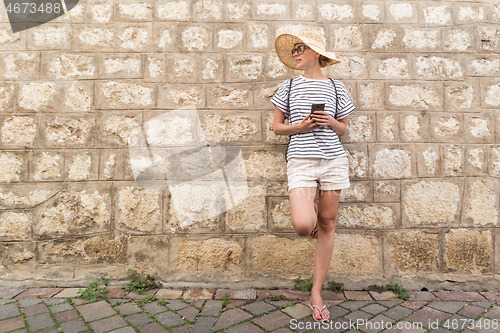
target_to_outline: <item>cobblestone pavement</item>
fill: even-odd
[[[331,320],[322,323],[314,321],[307,303],[308,294],[291,290],[219,289],[162,289],[150,291],[141,295],[123,292],[120,288],[110,288],[107,300],[101,300],[93,303],[77,298],[78,288],[0,288],[0,332],[68,332],[115,332],[119,333],[148,332],[199,333],[212,332],[243,333],[264,332],[367,332],[406,332],[410,333],[431,332],[483,332],[488,333],[499,332],[500,306],[500,292],[455,292],[445,291],[423,292],[406,292],[411,298],[407,301],[399,300],[392,292],[346,291],[339,293],[324,290],[323,297],[331,313]]]

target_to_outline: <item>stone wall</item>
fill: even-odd
[[[287,69],[279,62],[274,51],[274,39],[278,34],[307,28],[321,31],[342,62],[324,73],[345,83],[357,109],[348,120],[348,132],[342,139],[349,156],[352,187],[342,192],[334,252],[329,278],[353,288],[396,280],[411,288],[450,287],[460,280],[459,288],[495,288],[500,266],[499,194],[500,160],[500,6],[496,0],[456,1],[198,0],[82,0],[73,10],[58,19],[19,33],[12,33],[4,10],[0,27],[0,282],[7,285],[82,285],[103,274],[114,279],[125,278],[128,267],[155,274],[168,286],[291,286],[293,277],[311,275],[315,240],[297,237],[291,227],[286,187],[285,138],[272,133],[273,105],[269,102],[281,81],[301,73]],[[241,149],[248,181],[248,197],[223,214],[189,225],[178,222],[169,189],[142,188],[135,183],[129,157],[128,140],[132,132],[160,114],[195,104],[208,141],[235,142]],[[177,126],[163,129],[163,141],[186,134]],[[200,204],[194,196],[190,205]]]

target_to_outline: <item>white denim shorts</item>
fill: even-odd
[[[315,187],[319,185],[319,190],[336,190],[349,188],[350,184],[349,179],[349,168],[347,155],[333,159],[315,158],[289,158],[287,165],[288,187],[288,191],[294,188],[301,187]]]

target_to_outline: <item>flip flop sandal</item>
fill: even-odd
[[[327,320],[331,317],[329,315],[328,318],[322,319],[321,320],[321,315],[323,311],[327,308],[326,305],[322,305],[324,306],[320,309],[318,306],[309,304],[310,309],[311,307],[312,312],[312,316],[314,320],[318,322],[321,321]],[[315,308],[319,310],[320,316],[320,317],[318,320],[314,315],[314,310]]]

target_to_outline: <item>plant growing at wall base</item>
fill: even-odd
[[[328,285],[327,289],[328,289],[337,293],[343,292],[344,290],[344,284],[342,283],[340,283],[333,281],[329,282]]]
[[[107,288],[110,280],[102,276],[95,281],[90,283],[85,290],[80,289],[78,292],[77,297],[88,300],[92,303],[100,299],[106,299],[106,295],[109,291]]]
[[[161,287],[159,285],[152,276],[148,275],[144,277],[135,270],[129,269],[128,268],[127,275],[131,280],[128,284],[121,288],[125,291],[134,291],[140,294],[145,291]]]
[[[301,291],[302,292],[308,292],[312,290],[313,283],[312,281],[312,277],[311,277],[308,279],[302,279],[300,275],[298,278],[294,279],[295,284],[296,282],[295,288]]]
[[[406,293],[406,289],[402,287],[404,286],[394,283],[390,282],[390,290],[394,292],[397,296],[399,298],[405,300],[405,301],[409,299],[409,297]]]

